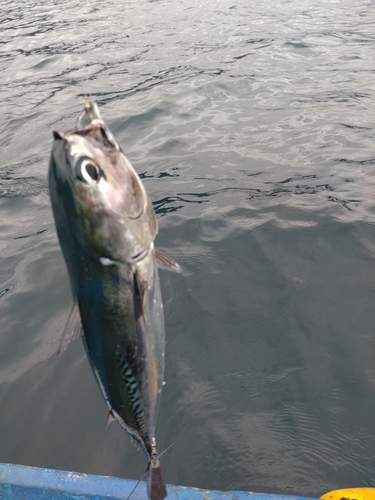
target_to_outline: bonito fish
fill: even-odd
[[[178,265],[164,254],[155,250],[153,242],[157,232],[157,223],[154,210],[141,180],[123,153],[100,115],[96,104],[86,99],[85,110],[81,113],[74,131],[54,132],[54,140],[49,169],[49,188],[57,232],[70,277],[74,305],[63,333],[60,352],[64,350],[72,339],[81,335],[96,379],[109,409],[109,421],[114,418],[139,445],[148,457],[148,495],[151,500],[162,500],[168,495],[159,465],[154,432],[163,381],[165,340],[163,310],[157,265],[177,271]]]

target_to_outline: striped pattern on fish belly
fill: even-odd
[[[152,452],[150,439],[148,435],[146,418],[142,405],[141,394],[138,387],[138,382],[134,373],[129,363],[125,357],[123,351],[119,346],[116,351],[116,362],[118,371],[120,376],[121,392],[126,395],[126,398],[130,404],[131,410],[135,418],[135,429],[129,427],[122,417],[117,412],[115,408],[114,410],[118,416],[118,420],[122,427],[133,437],[148,456],[150,459]]]

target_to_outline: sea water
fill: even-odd
[[[375,7],[370,0],[253,0],[153,0],[79,0],[2,0],[0,7],[0,406],[0,461],[131,478],[141,477],[147,462],[118,425],[105,426],[107,411],[79,339],[61,357],[57,356],[59,340],[72,303],[67,273],[54,228],[46,178],[53,131],[73,128],[86,93],[96,100],[103,116],[145,184],[160,221],[156,245],[177,260],[183,269],[182,276],[161,271],[166,323],[166,375],[156,432],[159,451],[175,444],[161,459],[166,482],[212,489],[233,489],[317,496],[332,488],[375,485]]]

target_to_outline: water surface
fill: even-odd
[[[71,306],[69,283],[53,225],[46,180],[53,131],[72,128],[87,92],[94,98],[123,149],[143,179],[159,216],[158,246],[178,260],[183,269],[183,276],[161,272],[167,332],[166,379],[157,426],[158,449],[177,443],[161,460],[165,478],[170,483],[217,489],[237,489],[316,496],[338,487],[373,486],[375,482],[375,292],[375,141],[375,29],[373,1],[278,0],[273,3],[219,0],[198,3],[191,0],[68,1],[4,0],[0,7],[0,95],[1,99],[0,142],[0,318],[0,461],[133,478],[141,476],[146,460],[117,425],[105,428],[106,408],[93,377],[80,341],[74,342],[63,356],[57,357],[59,339]]]

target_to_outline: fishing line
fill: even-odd
[[[145,471],[136,484],[130,493],[126,500],[129,500],[131,496],[134,492],[138,486],[139,484],[144,478],[149,470],[151,461],[147,467]],[[163,451],[159,456],[158,454],[158,458],[160,458],[177,443],[175,441],[164,450]]]
[[[159,460],[170,448],[172,448],[176,443],[176,441],[174,442],[166,448],[163,452],[158,455]]]
[[[131,496],[134,492],[138,486],[141,481],[142,481],[149,470],[150,466],[150,463],[149,463],[145,471],[136,484],[129,495],[126,500],[129,500]]]

